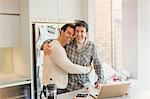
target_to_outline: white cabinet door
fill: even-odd
[[[19,14],[19,0],[0,0],[0,13],[8,13]]]
[[[61,19],[74,19],[72,20],[77,19],[81,19],[81,14],[82,6],[81,8],[82,4],[82,0],[58,0],[58,18]]]
[[[20,40],[20,33],[19,29],[20,31],[19,27],[20,29],[19,25],[20,27],[19,22],[19,16],[9,15],[0,15],[0,47],[14,47],[19,46]]]
[[[33,18],[46,18],[53,19],[57,19],[57,0],[30,0],[30,17]]]

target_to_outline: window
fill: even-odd
[[[117,67],[118,69],[122,64],[122,0],[95,0],[94,5],[94,12],[95,16],[94,20],[95,26],[95,41],[97,45],[98,49],[100,49],[101,50],[104,62],[111,66],[115,68]]]

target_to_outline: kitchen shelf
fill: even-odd
[[[3,88],[16,86],[20,85],[29,84],[31,83],[31,79],[26,77],[21,76],[13,73],[9,73],[5,74],[6,73],[0,73],[0,88]]]

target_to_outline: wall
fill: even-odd
[[[133,78],[137,78],[137,1],[135,0],[123,0],[123,23],[122,27],[123,31],[122,38],[123,45],[122,43],[123,49],[123,57],[122,55],[123,59],[123,66],[127,69],[131,71],[132,75]]]
[[[88,33],[88,38],[90,41],[94,41],[94,31],[95,33],[94,26],[94,4],[93,0],[81,0],[81,5],[82,3],[81,8],[81,16],[82,16],[81,20],[83,20],[87,22],[89,27],[87,28],[89,28]]]
[[[149,62],[150,56],[150,27],[149,29],[150,25],[150,1],[148,0],[138,0],[138,80],[140,81],[140,85],[142,85],[141,88],[145,89],[149,89],[150,91],[150,84],[149,86],[150,80],[150,60]]]
[[[133,77],[137,78],[138,81],[141,88],[142,89],[150,90],[150,84],[149,86],[150,80],[150,61],[149,63],[150,55],[150,16],[150,1],[148,0],[124,0],[123,3],[124,10],[123,15],[123,37],[124,40],[123,45],[124,49],[123,54],[124,60],[124,65],[128,67],[133,73]]]

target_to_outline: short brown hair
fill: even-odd
[[[69,23],[65,24],[65,25],[61,27],[61,32],[63,30],[65,32],[67,28],[67,27],[71,27],[71,28],[75,29],[75,28],[74,24],[70,23]]]
[[[75,29],[78,25],[79,27],[83,27],[87,30],[85,31],[88,32],[88,24],[84,21],[80,21],[75,24]]]

